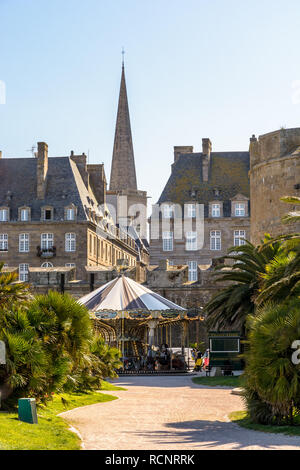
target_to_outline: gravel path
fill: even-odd
[[[94,450],[181,450],[224,449],[294,449],[300,450],[300,437],[293,437],[277,434],[263,433],[244,429],[230,422],[227,417],[230,412],[243,409],[243,403],[239,396],[231,395],[231,389],[201,387],[194,384],[190,377],[127,377],[118,379],[116,385],[125,387],[128,391],[108,392],[108,394],[118,396],[119,400],[94,405],[70,411],[61,415],[81,433],[85,449]]]

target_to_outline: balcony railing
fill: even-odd
[[[52,258],[56,256],[56,248],[55,246],[47,248],[41,248],[39,245],[37,248],[37,256],[41,258],[47,259]]]

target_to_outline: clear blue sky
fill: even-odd
[[[300,79],[300,4],[298,0],[77,0],[0,0],[0,79],[7,84],[7,104],[0,106],[0,148],[6,157],[31,155],[25,151],[38,141],[48,141],[51,156],[68,155],[71,150],[80,153],[90,151],[90,163],[104,162],[109,179],[121,68],[121,46],[126,48],[126,70],[139,188],[148,191],[155,203],[170,173],[174,145],[194,145],[195,150],[201,150],[202,137],[211,137],[214,151],[229,150],[247,150],[250,136],[274,130],[282,126],[300,127],[300,99],[293,100],[293,82]]]

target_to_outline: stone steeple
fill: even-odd
[[[131,190],[137,190],[137,185],[135,164],[131,130],[129,110],[126,85],[124,63],[123,61],[122,68],[122,72],[120,92],[117,117],[113,155],[110,182],[110,191]]]

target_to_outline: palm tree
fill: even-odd
[[[91,352],[99,361],[99,365],[98,370],[100,373],[102,378],[117,378],[116,370],[122,366],[122,362],[120,361],[121,353],[119,349],[113,348],[106,344],[104,338],[96,333],[91,344]]]
[[[281,301],[300,294],[300,239],[296,246],[293,242],[293,248],[287,243],[283,244],[282,249],[266,267],[266,272],[262,274],[262,279],[260,291],[255,300],[256,304],[259,306],[269,301]]]
[[[92,326],[88,311],[85,307],[81,305],[72,297],[67,294],[62,295],[54,291],[44,295],[36,296],[34,300],[28,307],[28,316],[30,323],[36,331],[39,337],[43,342],[45,350],[50,358],[50,368],[48,372],[48,381],[51,391],[61,391],[68,382],[68,388],[76,386],[75,376],[79,374],[75,371],[90,361],[90,346],[93,336]]]
[[[105,344],[104,339],[93,332],[92,323],[88,311],[85,306],[81,305],[72,297],[67,294],[62,295],[56,292],[50,292],[46,295],[37,296],[28,309],[28,317],[37,332],[39,337],[43,342],[47,354],[51,359],[48,374],[48,385],[52,387],[52,391],[73,390],[83,390],[96,388],[101,385],[101,380],[106,377],[117,377],[115,370],[121,367],[119,350],[112,348]]]
[[[106,378],[116,378],[117,376],[116,370],[120,369],[122,363],[120,359],[121,355],[120,349],[113,348],[106,344],[104,339],[100,335],[96,333],[90,344],[90,355],[86,357],[86,361],[81,364],[81,367],[76,368],[72,376],[73,379],[76,383],[76,390],[82,391],[85,390],[89,390],[97,388],[101,388],[102,380]],[[71,382],[70,385],[74,387]]]
[[[261,305],[265,302],[270,301],[279,301],[300,294],[300,234],[294,233],[277,237],[277,240],[282,243],[281,250],[266,267],[266,272],[262,275],[263,283],[262,281],[260,292],[256,300],[257,305]],[[291,223],[300,222],[300,211],[295,211],[289,213],[282,219],[284,223]],[[290,204],[300,204],[300,198],[296,197],[285,197],[280,200]]]
[[[297,358],[293,359],[293,343],[299,340],[300,328],[300,299],[296,298],[281,304],[267,304],[248,318],[248,337],[249,347],[245,353],[246,365],[245,374],[246,402],[248,410],[253,421],[265,424],[275,422],[282,424],[288,422],[293,423],[293,415],[295,411],[299,413],[300,407],[300,365]]]
[[[106,377],[116,377],[116,370],[121,367],[119,350],[112,348],[105,344],[104,339],[94,334],[88,310],[69,295],[50,292],[46,295],[38,296],[25,305],[16,302],[2,309],[0,317],[0,341],[4,341],[6,346],[7,362],[5,367],[0,368],[0,390],[15,400],[21,395],[35,397],[40,401],[46,402],[50,398],[52,393],[60,393],[64,391],[90,390],[100,388],[102,379]]]
[[[29,285],[25,283],[18,282],[18,277],[17,273],[13,272],[3,272],[4,263],[0,263],[0,310],[9,304],[11,305],[14,302],[20,302],[27,301],[30,297],[29,289]]]
[[[33,397],[43,396],[48,385],[48,379],[47,375],[49,368],[49,359],[45,350],[43,343],[40,339],[35,329],[31,324],[25,308],[19,307],[14,303],[9,309],[2,309],[0,319],[0,340],[4,342],[6,346],[6,366],[0,368],[0,388],[3,400],[14,394],[15,399],[22,394],[26,394]]]
[[[283,219],[282,219],[284,223],[296,223],[300,222],[300,210],[298,211],[293,211],[289,212],[285,217],[284,215]],[[286,203],[296,205],[300,205],[300,198],[295,196],[288,196],[281,198],[282,199],[280,200]]]
[[[228,252],[224,259],[224,263],[217,267],[216,276],[216,282],[230,283],[230,286],[224,288],[206,305],[205,310],[207,314],[207,322],[209,327],[219,329],[233,326],[244,331],[245,323],[247,315],[253,313],[255,308],[254,299],[259,292],[261,277],[265,272],[266,265],[276,256],[280,249],[280,242],[274,241],[267,234],[261,245],[255,246],[248,241],[245,241],[245,245],[231,248]],[[233,263],[230,267],[226,261]]]

